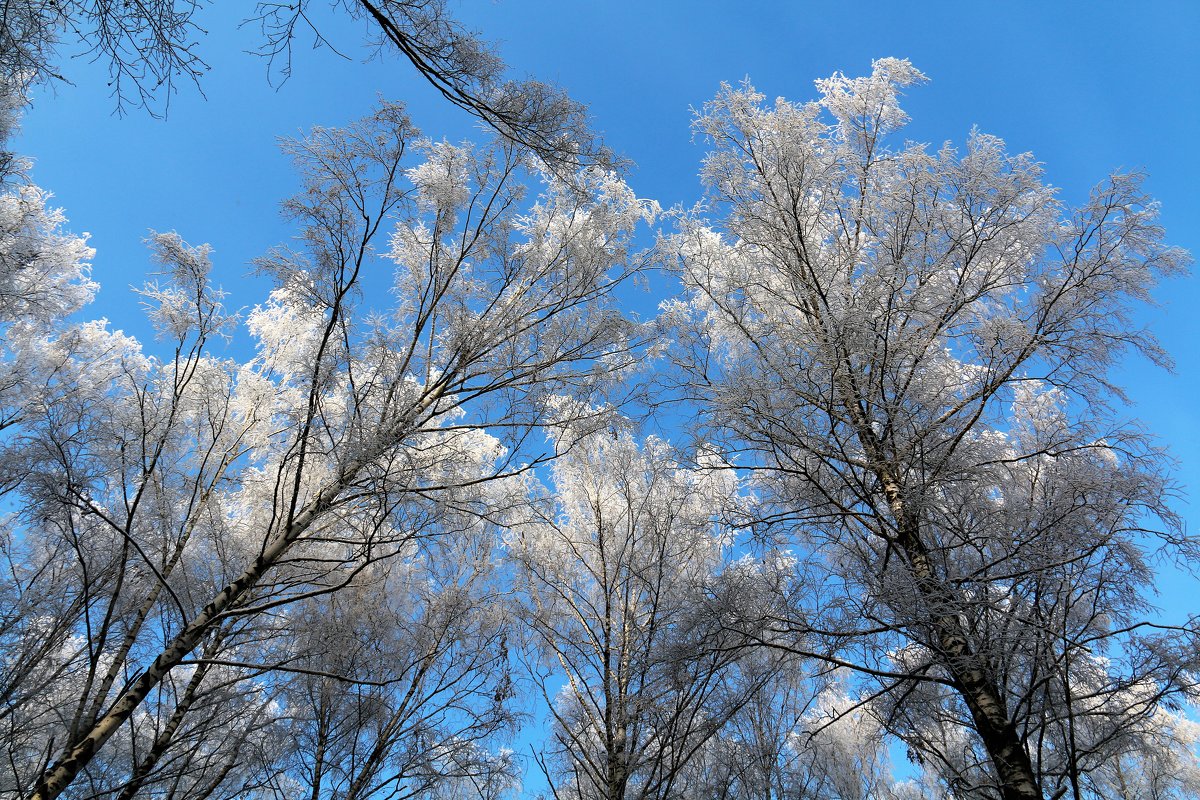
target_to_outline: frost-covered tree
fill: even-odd
[[[63,213],[49,206],[49,194],[29,181],[24,163],[6,152],[0,167],[0,443],[6,445],[48,406],[75,399],[74,371],[63,362],[73,356],[96,357],[100,371],[105,368],[103,354],[90,350],[93,328],[67,325],[63,319],[90,301],[97,286],[90,279],[90,259],[94,253],[84,238],[65,233]],[[80,614],[79,600],[63,589],[67,581],[53,545],[46,546],[25,535],[15,520],[14,490],[22,483],[27,465],[7,459],[0,463],[0,547],[5,577],[0,586],[0,725],[6,746],[6,761],[37,762],[46,746],[44,719],[55,712],[48,702],[62,681],[55,663],[82,645],[70,622]],[[11,80],[0,85],[0,148],[15,128],[20,96]],[[7,770],[0,779],[0,791],[15,794],[19,787]]]
[[[161,275],[141,290],[166,357],[148,356],[138,343],[100,323],[55,324],[47,334],[34,330],[40,316],[57,319],[87,297],[86,245],[60,233],[37,195],[6,199],[13,234],[4,241],[6,291],[17,292],[9,329],[32,332],[6,338],[5,431],[0,456],[5,498],[4,539],[13,614],[4,616],[6,724],[18,733],[8,737],[4,780],[19,797],[118,793],[174,773],[177,754],[201,739],[217,746],[218,719],[198,730],[200,700],[229,688],[248,709],[289,703],[278,679],[296,656],[277,643],[304,638],[298,610],[326,596],[381,581],[382,562],[431,565],[436,549],[460,547],[520,492],[509,478],[553,454],[527,448],[527,434],[548,419],[560,424],[622,371],[640,334],[608,301],[613,287],[640,264],[627,250],[634,227],[654,212],[613,175],[591,168],[567,184],[548,176],[537,199],[527,199],[523,176],[538,175],[528,152],[504,143],[481,149],[422,140],[398,106],[388,105],[347,129],[320,129],[290,146],[305,186],[284,208],[298,228],[295,242],[258,262],[276,287],[244,320],[257,345],[244,363],[214,353],[214,344],[239,328],[209,280],[209,252],[166,233],[151,239]],[[419,690],[411,713],[438,718],[430,703],[449,702],[458,717],[436,731],[458,730],[455,740],[432,738],[423,759],[485,763],[479,726],[495,728],[493,694],[477,704],[503,660],[490,622],[453,611],[468,596],[460,578],[443,573],[445,597],[427,598],[435,574],[398,589],[390,614],[436,645],[424,656],[416,639],[381,651],[378,665],[358,663],[316,670],[340,683],[393,686],[430,664],[448,684]],[[43,295],[43,281],[20,281],[38,271],[61,280],[64,291]],[[446,659],[441,647],[467,652],[478,645],[476,660]],[[205,767],[204,781],[223,775]]]
[[[515,787],[514,757],[502,745],[521,683],[510,674],[518,643],[553,719],[538,759],[559,798],[889,798],[1188,797],[1200,786],[1196,728],[1180,704],[1195,690],[1195,624],[1172,628],[1147,622],[1154,552],[1192,560],[1194,546],[1171,515],[1165,458],[1152,441],[1113,413],[1108,367],[1126,349],[1167,360],[1127,311],[1186,258],[1167,246],[1135,177],[1112,176],[1078,209],[1060,202],[1030,157],[1008,155],[999,139],[974,132],[963,151],[900,142],[899,90],[923,78],[908,62],[885,58],[868,78],[821,80],[819,102],[766,106],[752,88],[725,89],[696,122],[715,147],[704,167],[712,201],[661,245],[677,262],[687,295],[663,306],[667,381],[690,391],[706,443],[689,466],[660,439],[637,445],[602,395],[621,386],[649,329],[623,317],[611,294],[642,262],[631,250],[635,227],[657,213],[613,174],[590,166],[579,108],[545,86],[503,84],[501,63],[433,1],[334,3],[335,10],[364,15],[450,98],[502,132],[484,149],[423,140],[394,104],[343,130],[320,129],[290,145],[304,188],[283,206],[297,237],[256,264],[274,290],[241,316],[210,281],[210,252],[169,233],[150,236],[158,273],[141,291],[159,341],[148,348],[102,321],[77,319],[94,292],[87,247],[9,153],[0,159],[0,795],[23,798],[497,798]],[[120,23],[123,6],[25,3],[6,8],[3,58],[50,57],[13,48],[99,12]],[[309,4],[259,5],[267,41],[282,57]],[[13,126],[14,86],[31,76],[10,67],[0,108],[0,139]],[[896,781],[888,762],[897,736],[922,782]],[[152,28],[177,6],[150,2],[127,12]],[[244,331],[254,340],[242,358],[219,346]]]
[[[1113,175],[1078,209],[1061,203],[1030,156],[1007,154],[1000,139],[973,131],[963,151],[903,142],[899,91],[924,79],[906,60],[883,59],[867,78],[818,80],[819,101],[767,105],[751,87],[727,88],[697,116],[696,129],[714,145],[702,170],[710,191],[709,220],[688,214],[670,242],[687,294],[664,308],[663,322],[680,338],[672,362],[702,407],[707,438],[722,443],[725,460],[754,470],[766,520],[798,547],[810,592],[791,595],[789,613],[743,620],[746,639],[856,664],[897,707],[889,725],[962,796],[1014,799],[1079,789],[1087,772],[1121,747],[1116,731],[1152,710],[1163,695],[1191,687],[1195,640],[1191,629],[1159,632],[1145,624],[1150,551],[1163,546],[1185,559],[1193,553],[1166,504],[1170,489],[1161,453],[1137,430],[1116,422],[1108,366],[1130,348],[1164,364],[1167,358],[1129,316],[1130,301],[1145,300],[1155,278],[1182,270],[1186,255],[1163,244],[1153,205],[1141,194],[1136,176]],[[962,737],[950,754],[921,728],[941,719]],[[1082,729],[1103,714],[1113,735],[1083,746]]]
[[[533,676],[548,702],[554,730],[537,757],[559,800],[690,797],[684,776],[687,764],[735,710],[745,690],[730,681],[729,655],[691,650],[687,635],[692,607],[699,602],[711,574],[721,566],[729,536],[716,522],[718,515],[734,498],[738,484],[730,472],[684,469],[667,443],[652,438],[639,448],[630,434],[614,430],[590,434],[553,466],[552,489],[534,505],[534,518],[513,521],[508,543],[522,586],[522,618],[531,638]]]
[[[1153,800],[1178,800],[1200,796],[1200,727],[1183,710],[1159,707],[1146,716],[1132,720],[1119,732],[1120,742],[1116,747],[1109,747],[1105,757],[1083,776],[1087,794],[1092,797],[1131,800],[1142,798]]]

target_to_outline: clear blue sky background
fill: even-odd
[[[696,176],[703,147],[691,142],[689,110],[714,96],[720,82],[749,78],[768,96],[804,100],[813,97],[812,80],[835,72],[866,74],[874,57],[907,57],[932,80],[908,93],[909,138],[932,143],[962,142],[972,126],[1006,139],[1012,151],[1032,151],[1067,200],[1078,200],[1112,169],[1143,169],[1172,242],[1200,254],[1200,2],[857,2],[787,2],[502,0],[450,4],[460,18],[495,41],[515,73],[560,83],[590,107],[597,127],[615,150],[637,162],[630,181],[639,194],[670,204],[695,202],[701,190]],[[274,140],[315,124],[337,125],[366,113],[379,95],[408,102],[415,121],[433,137],[481,138],[471,119],[442,101],[406,64],[391,59],[364,64],[363,28],[329,16],[323,29],[351,59],[298,42],[292,79],[277,90],[268,85],[265,62],[243,53],[257,43],[253,26],[239,30],[234,2],[202,18],[210,33],[198,50],[214,67],[199,91],[183,85],[163,122],[136,112],[122,119],[112,116],[103,72],[79,58],[63,66],[75,84],[38,96],[16,147],[36,159],[35,181],[56,193],[75,231],[89,231],[97,251],[94,274],[104,288],[94,311],[126,330],[143,331],[129,285],[140,283],[149,266],[142,240],[148,229],[176,230],[189,241],[213,243],[218,275],[236,308],[262,300],[263,284],[247,276],[247,262],[287,236],[275,205],[297,185]],[[1178,362],[1174,375],[1130,359],[1118,376],[1137,404],[1129,410],[1167,443],[1181,462],[1177,476],[1187,496],[1179,507],[1195,533],[1200,527],[1200,280],[1192,276],[1165,283],[1157,293],[1161,306],[1139,313]],[[1176,612],[1194,611],[1195,582],[1176,577],[1164,581],[1163,604]]]

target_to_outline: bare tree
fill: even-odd
[[[422,162],[403,165],[417,135],[399,107],[389,105],[345,130],[319,129],[290,148],[305,179],[305,191],[284,206],[298,225],[298,248],[279,250],[259,263],[278,288],[246,320],[258,341],[256,357],[244,364],[210,355],[211,343],[235,330],[208,278],[208,250],[186,246],[174,233],[155,236],[154,248],[165,275],[143,291],[153,321],[174,355],[161,360],[146,357],[135,342],[92,322],[57,335],[25,369],[35,369],[51,391],[26,403],[4,443],[4,473],[23,510],[5,521],[22,594],[48,593],[42,581],[68,574],[59,615],[38,625],[49,632],[35,650],[63,693],[26,683],[20,712],[49,707],[55,712],[39,722],[39,759],[11,753],[22,797],[57,798],[80,777],[107,782],[107,756],[148,715],[168,720],[187,694],[186,671],[210,662],[242,662],[248,650],[204,652],[229,624],[248,636],[298,602],[341,591],[378,562],[397,558],[509,503],[504,480],[554,454],[526,447],[527,433],[549,418],[561,423],[580,399],[593,397],[631,357],[640,332],[607,303],[613,287],[641,263],[627,251],[633,228],[653,212],[611,174],[593,168],[568,185],[549,177],[536,205],[526,203],[520,178],[529,154],[506,143],[479,150],[421,141]],[[380,267],[392,275],[389,309],[362,308],[363,297],[388,298]],[[138,767],[112,787],[139,781]]]
[[[690,471],[679,467],[666,443],[651,438],[640,450],[627,433],[594,433],[554,466],[554,493],[545,497],[538,518],[514,522],[509,544],[521,577],[524,624],[528,627],[534,658],[531,668],[549,706],[554,725],[551,739],[536,759],[552,783],[555,797],[584,799],[663,798],[688,796],[683,776],[690,761],[736,709],[743,690],[732,681],[728,654],[690,651],[686,635],[691,605],[699,598],[710,574],[720,566],[726,543],[715,514],[731,501],[737,482],[730,473]]]
[[[928,758],[940,758],[952,787],[973,797],[1032,798],[1078,786],[1086,763],[1075,722],[1083,709],[1101,706],[1133,684],[1157,687],[1124,713],[1147,713],[1163,694],[1187,689],[1193,660],[1191,630],[1157,634],[1144,624],[1144,592],[1151,577],[1143,550],[1163,545],[1179,558],[1193,555],[1166,505],[1169,489],[1161,454],[1137,432],[1114,422],[1107,402],[1120,394],[1105,377],[1113,358],[1130,347],[1164,364],[1167,357],[1127,317],[1128,302],[1145,298],[1156,276],[1180,271],[1186,256],[1167,246],[1134,176],[1112,176],[1079,210],[1063,207],[1029,155],[1009,156],[997,138],[973,132],[965,152],[891,142],[907,118],[898,105],[899,90],[924,79],[907,61],[883,59],[866,78],[819,80],[819,102],[765,106],[751,87],[726,88],[695,122],[714,147],[704,166],[716,223],[687,218],[671,243],[688,295],[667,309],[664,320],[682,340],[673,357],[703,409],[707,435],[722,441],[726,460],[754,470],[764,500],[763,519],[785,527],[804,552],[810,595],[794,594],[788,614],[745,624],[747,638],[855,665],[913,719],[949,716],[967,736],[970,767],[959,765],[896,715],[892,729]],[[1088,652],[1105,652],[1105,672],[1077,697]]]
[[[204,33],[195,18],[203,5],[197,0],[150,0],[146,2],[116,4],[102,0],[4,0],[0,15],[0,75],[17,82],[22,91],[34,83],[52,79],[65,80],[58,72],[59,46],[65,41],[81,47],[84,55],[105,62],[109,69],[109,88],[119,111],[130,103],[147,107],[160,93],[169,100],[179,81],[196,82],[209,67],[196,52],[199,37]]]
[[[365,21],[374,34],[378,53],[397,55],[409,62],[440,94],[522,148],[533,151],[562,178],[569,178],[581,164],[611,164],[612,158],[591,130],[585,106],[571,99],[562,88],[532,79],[506,78],[508,68],[492,46],[455,19],[444,0],[401,2],[394,0],[338,0],[331,5],[334,13]],[[180,82],[197,85],[209,68],[201,55],[204,30],[200,22],[206,4],[200,0],[158,0],[121,4],[88,0],[4,0],[0,15],[0,74],[22,91],[34,83],[66,79],[58,73],[59,48],[81,47],[84,55],[108,65],[110,91],[119,112],[131,105],[154,111],[159,102],[165,108]],[[262,37],[259,53],[267,58],[270,70],[285,80],[292,74],[292,50],[298,37],[306,36],[339,50],[324,32],[329,23],[312,12],[310,0],[290,3],[259,2],[244,22],[259,27]]]
[[[534,79],[515,80],[506,77],[507,67],[493,46],[465,27],[449,13],[445,0],[402,2],[395,0],[339,0],[335,5],[338,11],[356,19],[363,19],[376,31],[379,50],[401,54],[447,101],[468,112],[505,137],[534,152],[566,179],[581,164],[610,162],[612,158],[591,130],[585,106],[571,99],[563,89]],[[262,53],[287,76],[291,74],[291,51],[297,37],[306,34],[324,42],[321,22],[311,14],[312,2],[293,3],[259,2],[254,20],[263,33]]]

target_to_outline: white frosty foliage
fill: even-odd
[[[451,213],[463,206],[472,195],[470,174],[473,158],[468,148],[455,146],[445,141],[438,142],[426,141],[422,147],[427,161],[406,171],[407,178],[416,186],[421,203],[428,211]]]
[[[871,76],[850,78],[838,73],[827,79],[819,79],[814,82],[822,96],[821,103],[832,114],[839,124],[871,136],[886,134],[903,127],[910,117],[899,107],[899,89],[928,80],[907,59],[884,58],[873,61]]]
[[[247,318],[247,329],[259,342],[259,358],[264,368],[285,377],[305,375],[316,361],[321,343],[321,336],[328,321],[324,309],[313,304],[296,290],[283,286],[272,291],[267,304],[255,306]]]
[[[48,193],[33,185],[22,185],[0,195],[0,324],[15,325],[22,330],[35,326],[43,327],[77,310],[91,300],[98,287],[90,278],[90,261],[95,251],[86,244],[86,238],[62,233],[65,218],[62,210],[47,208]]]

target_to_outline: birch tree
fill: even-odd
[[[381,561],[419,555],[422,547],[511,502],[507,479],[554,454],[527,447],[528,432],[602,390],[631,357],[641,334],[608,301],[614,286],[641,264],[628,248],[633,229],[654,212],[611,173],[587,169],[568,184],[546,176],[537,200],[526,199],[523,178],[541,175],[526,151],[504,144],[478,149],[422,140],[399,106],[384,105],[373,116],[344,129],[320,129],[290,145],[304,188],[283,207],[298,229],[294,246],[279,249],[258,262],[276,289],[243,320],[256,342],[255,356],[243,364],[213,351],[239,324],[209,280],[210,254],[170,233],[151,241],[162,274],[141,292],[168,356],[151,357],[135,341],[94,322],[58,329],[15,363],[38,374],[42,393],[25,397],[3,443],[5,485],[15,512],[4,519],[15,592],[20,598],[57,597],[25,626],[36,633],[22,681],[21,704],[7,708],[14,718],[38,716],[36,736],[7,758],[20,797],[57,798],[81,780],[118,790],[139,780],[137,763],[120,778],[108,778],[109,755],[136,738],[144,718],[167,719],[182,706],[187,671],[222,662],[243,663],[254,654],[253,637],[296,603],[342,591]],[[72,254],[61,270],[76,293],[87,294],[86,251],[69,239]]]
[[[551,738],[536,755],[558,798],[662,798],[688,796],[684,768],[736,709],[741,687],[730,681],[729,656],[690,650],[685,634],[691,604],[699,600],[710,574],[720,567],[729,536],[716,523],[718,512],[733,500],[737,481],[727,472],[682,469],[666,443],[652,438],[639,448],[628,433],[615,430],[592,434],[553,466],[553,493],[542,497],[539,517],[514,524],[508,542],[523,588],[523,619],[532,641],[534,677],[548,703],[553,723]]]
[[[1171,490],[1161,453],[1138,430],[1118,423],[1110,404],[1121,397],[1106,375],[1115,358],[1132,349],[1163,365],[1168,359],[1128,314],[1132,302],[1146,299],[1155,279],[1183,269],[1185,254],[1166,245],[1136,175],[1111,175],[1076,209],[1059,200],[1030,155],[1009,155],[998,138],[972,131],[963,152],[897,140],[907,118],[899,104],[900,90],[925,80],[906,60],[882,59],[867,77],[818,80],[818,101],[767,105],[752,87],[726,88],[698,114],[695,128],[713,144],[702,171],[711,195],[706,211],[683,216],[680,232],[666,245],[677,259],[687,295],[664,307],[664,322],[680,339],[673,362],[702,406],[705,435],[722,442],[726,460],[753,470],[765,501],[762,518],[786,527],[822,586],[780,618],[762,617],[744,630],[747,637],[852,661],[915,718],[952,715],[976,768],[948,777],[954,792],[1013,800],[1078,789],[1085,768],[1076,729],[1082,673],[1104,664],[1085,691],[1090,708],[1134,685],[1153,686],[1128,712],[1148,714],[1163,694],[1191,689],[1195,642],[1191,628],[1158,632],[1145,621],[1150,552],[1159,547],[1187,559],[1194,549],[1165,504]],[[929,740],[901,726],[892,729],[930,759],[947,758]],[[929,690],[928,706],[910,703],[916,685]]]

